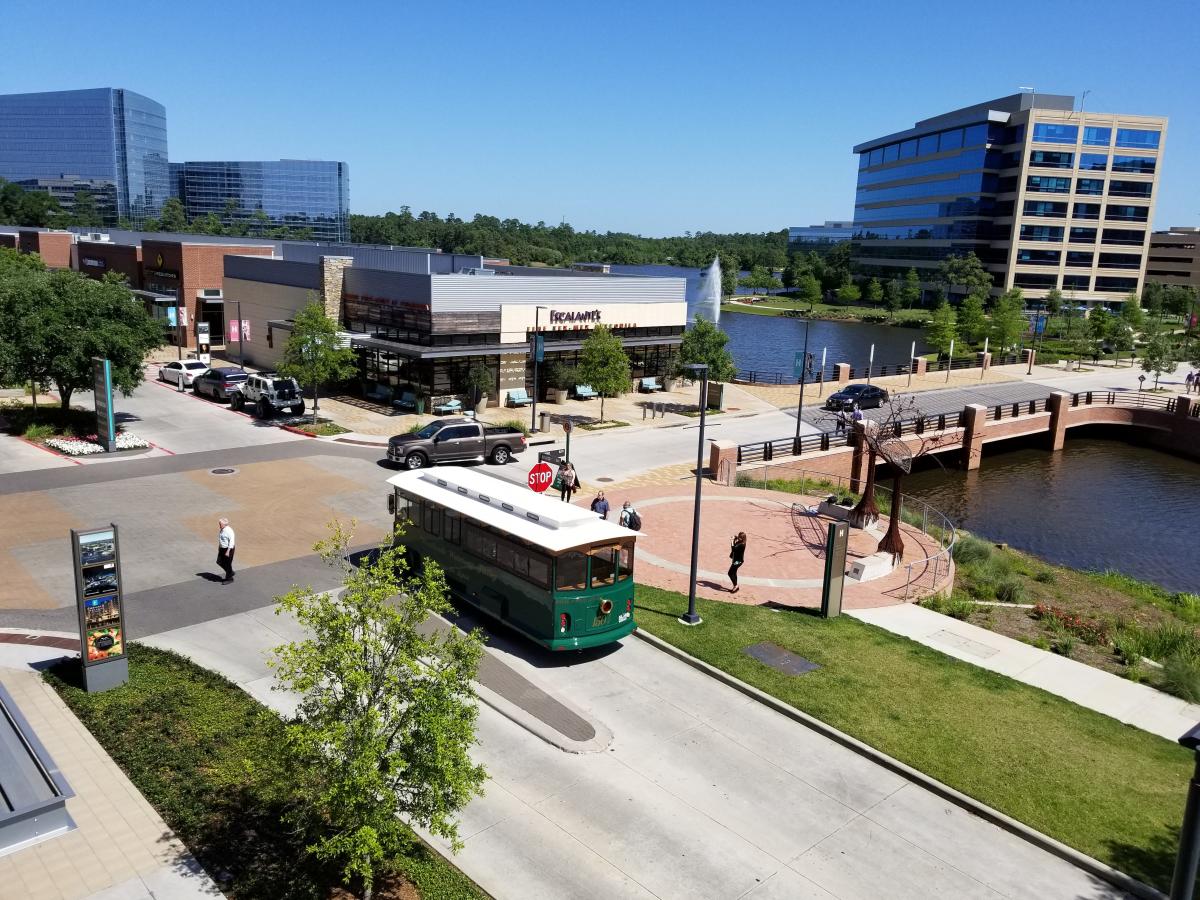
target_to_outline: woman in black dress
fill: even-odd
[[[731,564],[727,573],[732,583],[731,594],[739,591],[738,578],[738,572],[744,561],[747,538],[745,532],[739,532],[732,540],[730,554]]]

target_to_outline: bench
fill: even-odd
[[[576,385],[574,389],[575,398],[578,400],[584,400],[593,399],[598,396],[597,392],[589,385]]]
[[[432,408],[433,413],[437,415],[443,415],[460,412],[462,411],[462,402],[456,398],[451,398],[435,404]]]
[[[415,410],[417,407],[417,398],[414,392],[408,391],[403,391],[399,398],[393,401],[393,406],[399,409],[406,410]]]
[[[393,391],[391,387],[383,384],[374,384],[369,390],[365,392],[364,398],[370,401],[386,405],[392,403]]]
[[[663,390],[657,378],[653,377],[643,377],[638,380],[638,392],[648,393]]]
[[[532,403],[532,399],[524,388],[520,389],[509,390],[506,399],[506,406],[511,407],[518,407],[530,404]]]

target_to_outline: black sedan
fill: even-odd
[[[852,384],[828,397],[824,405],[826,410],[851,410],[856,404],[860,409],[877,408],[889,400],[889,395],[886,389],[866,384]]]
[[[233,394],[240,393],[242,386],[247,381],[247,372],[234,367],[221,367],[211,368],[194,379],[193,388],[196,394],[210,397],[216,400],[228,401]]]

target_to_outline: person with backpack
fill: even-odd
[[[640,531],[642,527],[642,519],[629,500],[623,502],[622,510],[620,515],[619,524],[624,527],[634,531]]]

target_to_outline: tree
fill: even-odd
[[[1104,307],[1098,307],[1092,310],[1087,321],[1087,337],[1089,345],[1089,351],[1095,359],[1104,353],[1112,342],[1118,319]]]
[[[895,278],[887,280],[883,285],[883,301],[888,313],[889,319],[894,318],[895,314],[902,308],[903,301],[902,294],[902,284]]]
[[[837,290],[837,298],[840,303],[849,305],[855,303],[860,299],[861,293],[860,289],[847,276]]]
[[[1015,288],[1006,292],[997,300],[991,315],[991,329],[993,344],[1002,352],[1016,346],[1021,336],[1029,328],[1024,313],[1024,302],[1021,289]]]
[[[987,330],[988,325],[984,309],[986,295],[978,290],[968,295],[960,306],[957,315],[957,324],[959,333],[965,342],[976,343],[983,337]]]
[[[480,362],[475,362],[469,368],[464,379],[464,387],[469,395],[473,406],[483,401],[491,391],[495,384],[495,379],[492,371],[487,366]],[[561,387],[555,383],[554,387]]]
[[[476,741],[477,704],[472,682],[483,652],[480,632],[464,634],[453,628],[422,630],[430,616],[451,611],[442,568],[429,559],[413,573],[402,542],[403,527],[375,555],[360,559],[357,568],[348,562],[353,532],[334,522],[329,537],[315,548],[327,565],[339,571],[344,588],[340,593],[296,587],[280,598],[276,612],[292,614],[309,636],[275,648],[273,662],[281,687],[300,696],[294,721],[286,726],[286,748],[313,789],[298,796],[306,804],[293,816],[298,826],[317,830],[317,837],[307,850],[320,860],[339,864],[345,883],[360,885],[364,896],[370,898],[377,871],[406,847],[412,839],[404,820],[460,845],[455,815],[482,791],[487,772],[469,758],[469,749]]]
[[[1185,285],[1170,285],[1165,288],[1163,305],[1166,312],[1182,319],[1189,315],[1196,298],[1192,288]]]
[[[972,250],[963,256],[951,256],[942,261],[938,268],[937,279],[944,287],[948,296],[954,287],[963,287],[968,295],[981,291],[986,296],[993,285],[993,278]]]
[[[86,227],[98,227],[102,225],[102,218],[93,193],[87,190],[75,191],[71,218],[74,225]]]
[[[1063,296],[1061,292],[1058,288],[1052,288],[1045,296],[1043,301],[1049,318],[1056,316],[1062,311],[1063,305]]]
[[[828,288],[845,282],[852,275],[851,258],[852,247],[850,241],[843,241],[832,246],[825,254],[823,258],[826,273],[829,280]]]
[[[188,224],[183,204],[178,197],[169,197],[164,203],[159,219],[159,226],[162,231],[178,233],[186,231]]]
[[[811,312],[815,303],[821,299],[822,295],[822,291],[820,283],[813,274],[806,272],[800,276],[797,286],[797,291],[798,299],[809,303]]]
[[[1161,321],[1164,309],[1164,292],[1161,285],[1151,282],[1144,286],[1141,298],[1141,305],[1146,314]]]
[[[863,295],[864,299],[874,306],[878,306],[882,300],[884,295],[883,288],[878,278],[872,277],[867,283]]]
[[[783,288],[782,282],[773,276],[770,270],[763,266],[755,266],[746,277],[738,279],[737,285],[747,287],[754,291],[768,291]]]
[[[629,391],[631,386],[630,361],[622,346],[620,339],[606,326],[601,324],[596,326],[584,341],[580,350],[577,370],[580,383],[589,384],[601,397],[600,422],[604,421],[604,399]],[[697,328],[701,322],[715,329],[712,324],[697,317]]]
[[[728,253],[720,253],[719,259],[722,281],[721,286],[722,296],[728,297],[735,295],[740,268],[740,261],[736,255]]]
[[[64,214],[57,200],[44,191],[28,191],[13,183],[0,178],[0,222],[28,227],[43,227],[64,224]]]
[[[929,324],[926,329],[926,341],[938,352],[939,356],[948,354],[952,344],[957,334],[957,315],[944,296],[940,303],[934,310]]]
[[[915,268],[910,268],[905,275],[903,285],[901,289],[901,296],[906,309],[912,309],[916,303],[920,301],[921,297],[921,284]]]
[[[681,365],[696,364],[708,365],[708,377],[710,381],[723,382],[732,381],[736,375],[736,368],[731,354],[727,348],[729,336],[716,325],[698,316],[684,335],[679,350],[679,361]]]
[[[350,377],[357,371],[356,355],[352,349],[343,345],[336,322],[327,315],[323,306],[313,293],[311,300],[295,314],[292,331],[284,347],[282,360],[278,367],[279,374],[295,378],[301,385],[311,387],[313,394],[312,420],[315,425],[318,420],[319,388],[327,382]]]
[[[785,288],[792,290],[798,288],[801,276],[812,272],[802,256],[798,254],[792,256],[782,274],[782,283]]]
[[[1145,324],[1145,317],[1137,295],[1131,293],[1122,304],[1119,313],[1122,320],[1135,332],[1141,331]]]
[[[1155,378],[1155,390],[1158,389],[1160,376],[1175,372],[1178,364],[1174,349],[1166,333],[1160,331],[1154,334],[1142,350],[1142,357],[1140,363],[1141,369],[1148,374],[1153,374]]]

